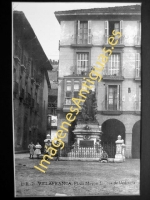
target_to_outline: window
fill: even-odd
[[[105,102],[105,109],[108,110],[112,111],[119,110],[121,109],[120,92],[120,85],[107,85],[106,87]]]
[[[79,81],[74,81],[74,95],[72,95],[76,98],[78,98],[79,88]]]
[[[73,80],[66,80],[66,89],[65,100],[65,104],[67,105],[71,105],[71,100],[73,97],[78,98],[80,97],[78,95],[80,86],[80,82],[79,80],[75,80],[71,79]]]
[[[136,67],[135,65],[136,71],[136,78],[140,78],[141,76],[141,57],[140,53],[136,53],[135,57],[136,56],[135,60],[136,58],[135,63]]]
[[[82,72],[84,72],[88,71],[89,59],[89,53],[77,53],[77,74],[82,74]]]
[[[105,44],[108,44],[108,40],[109,36],[113,35],[112,34],[112,31],[115,30],[117,32],[121,32],[122,35],[123,33],[123,21],[108,21],[110,22],[106,21],[105,22]],[[123,42],[122,37],[118,40],[118,44],[122,44]],[[117,40],[118,38],[118,36],[114,36],[116,37]]]
[[[115,53],[111,55],[107,63],[105,68],[104,69],[104,75],[111,75],[116,76],[120,75],[121,63],[121,57],[120,59],[121,55],[119,53]]]
[[[77,21],[77,44],[91,44],[91,21]]]
[[[82,87],[82,84],[87,81],[83,81],[83,79],[80,79],[76,80],[72,79],[70,80],[66,80],[65,96],[65,104],[67,105],[71,105],[72,103],[71,99],[74,97],[75,98],[80,98],[80,99],[83,97],[79,96],[79,92],[81,88],[87,90],[89,90],[85,87]],[[95,85],[93,85],[92,90],[93,91],[95,91]],[[87,93],[83,91],[82,92],[83,96],[84,94],[87,95]],[[85,83],[88,85],[91,85],[87,83]],[[79,103],[82,105],[82,102]]]
[[[139,20],[137,23],[137,35],[135,37],[135,45],[141,45],[141,23]]]

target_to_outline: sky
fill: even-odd
[[[141,4],[139,3],[96,3],[98,2],[92,3],[86,3],[88,2],[82,3],[78,3],[66,2],[62,3],[58,2],[52,3],[53,2],[47,3],[43,3],[45,2],[39,3],[33,2],[12,2],[12,10],[23,11],[26,17],[33,29],[48,59],[55,60],[59,60],[59,53],[58,46],[59,48],[60,30],[60,25],[57,20],[54,13],[56,11],[71,10],[80,9],[97,8],[106,7],[123,6]]]

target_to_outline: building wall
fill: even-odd
[[[126,153],[126,157],[131,157],[132,155],[131,148],[132,150],[132,130],[135,123],[140,120],[140,115],[135,112],[135,102],[138,97],[138,88],[141,84],[140,81],[135,81],[136,53],[140,53],[140,48],[135,48],[134,44],[135,40],[135,36],[137,35],[139,23],[138,21],[128,20],[124,20],[123,22],[124,48],[115,48],[116,51],[122,51],[122,72],[125,80],[118,82],[121,86],[121,104],[123,113],[120,115],[104,115],[100,112],[103,110],[103,103],[105,99],[105,86],[109,84],[117,84],[118,81],[106,81],[102,80],[102,81],[98,83],[96,81],[96,89],[98,112],[97,117],[99,124],[103,124],[106,120],[111,119],[116,119],[120,121],[124,124],[125,128]],[[73,66],[75,65],[75,54],[76,50],[89,50],[91,53],[91,66],[95,65],[98,57],[102,52],[103,47],[105,46],[104,41],[104,31],[105,21],[99,20],[91,20],[91,26],[92,42],[93,46],[91,48],[87,47],[72,47],[71,45],[72,43],[71,36],[75,34],[76,30],[76,21],[61,21],[61,35],[60,46],[59,67],[59,71],[58,102],[58,109],[60,110],[58,114],[58,130],[62,121],[65,121],[65,112],[64,115],[62,111],[64,100],[64,82],[63,77],[67,76],[72,74],[74,70]],[[128,93],[128,88],[130,88],[132,92]]]
[[[27,70],[26,72],[25,68],[21,74],[21,66],[23,61],[17,57],[15,50],[16,34],[14,29],[13,36],[13,72],[12,76],[13,80],[12,85],[13,85],[12,90],[13,88],[13,116],[14,122],[13,120],[14,128],[14,146],[16,151],[24,150],[28,150],[28,145],[31,141],[35,143],[38,141],[43,145],[44,145],[44,141],[43,141],[46,137],[46,128],[47,118],[48,96],[48,87],[47,82],[45,76],[43,72],[41,72],[41,76],[42,78],[41,83],[38,87],[36,81],[32,84],[31,77],[31,66],[28,68],[30,68],[28,78],[26,78],[27,74]],[[31,96],[31,89],[32,87],[33,97],[35,102],[35,93],[36,89],[38,90],[37,95],[37,102],[39,105],[39,109],[36,113],[36,106],[34,103],[34,108],[31,109],[30,105],[26,102],[26,98],[27,98],[29,93]],[[34,58],[30,55],[30,49],[26,48],[25,47],[23,41],[19,38],[20,43],[19,41],[20,46],[23,50],[23,54],[28,58],[31,58],[34,62]],[[19,89],[20,87],[22,81],[22,87],[24,90],[24,97],[21,101],[20,99],[20,91]],[[18,90],[17,95],[15,92],[14,94],[15,87],[15,83],[19,84],[18,85]],[[27,93],[25,93],[25,83],[26,81],[28,86],[27,89]],[[35,68],[37,72],[39,66],[35,64]],[[44,107],[44,100],[45,102],[45,110]]]

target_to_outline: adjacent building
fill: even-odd
[[[134,6],[128,6],[104,8],[84,9],[79,10],[59,11],[54,13],[61,26],[61,33],[59,45],[59,52],[58,85],[58,99],[57,103],[58,123],[58,128],[65,119],[66,113],[69,112],[70,106],[75,104],[70,100],[74,97],[79,98],[78,92],[81,88],[84,81],[83,77],[88,77],[89,72],[96,63],[98,56],[103,53],[102,48],[110,49],[110,45],[108,43],[108,39],[112,34],[113,30],[121,32],[122,36],[113,51],[103,71],[103,76],[102,81],[95,83],[95,87],[93,89],[96,93],[98,113],[97,115],[97,119],[102,128],[103,133],[102,138],[102,143],[114,144],[120,134],[125,141],[126,147],[126,157],[139,158],[140,156],[140,141],[141,97],[141,8],[138,4]],[[73,131],[77,122],[73,122],[72,126],[67,128],[69,129],[68,136],[63,140],[68,144],[72,144],[74,141]]]
[[[57,126],[57,105],[58,89],[58,69],[59,61],[54,60],[50,60],[50,62],[53,68],[54,69],[50,71],[49,69],[48,74],[50,80],[51,88],[49,88],[48,99],[48,124],[47,134],[50,134],[52,139],[56,136]]]
[[[23,12],[19,11],[14,11],[13,14],[13,59],[13,97],[13,121],[14,137],[14,141],[15,151],[20,151],[28,149],[28,145],[31,141],[35,144],[37,141],[44,147],[44,139],[46,138],[47,124],[48,95],[48,90],[51,86],[47,70],[52,70],[52,66],[49,61],[42,48],[31,26],[28,21]]]

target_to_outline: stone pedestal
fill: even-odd
[[[115,157],[114,162],[123,162],[122,148],[122,146],[123,140],[121,140],[121,136],[119,134],[118,139],[115,143],[116,143],[116,153]]]
[[[100,156],[102,152],[101,142],[101,138],[102,132],[100,126],[99,127],[98,123],[87,123],[89,124],[83,123],[79,123],[81,124],[77,124],[74,131],[73,131],[75,135],[75,142],[73,146],[74,146],[72,150],[68,154],[68,156],[74,156],[75,154],[75,157],[100,157]]]

